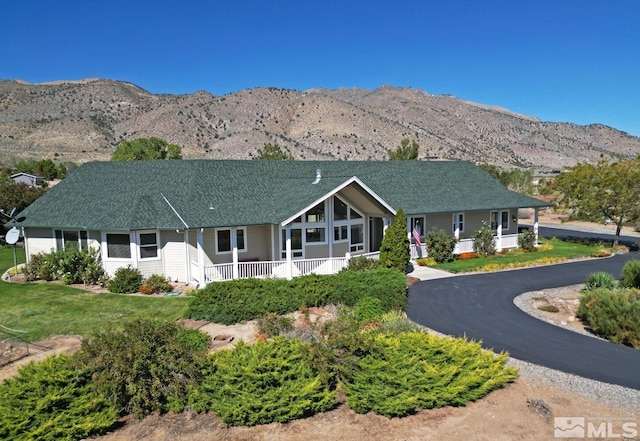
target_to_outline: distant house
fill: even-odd
[[[44,181],[43,177],[34,175],[27,173],[23,172],[11,175],[10,177],[14,182],[26,184],[30,186],[38,186],[43,185]]]
[[[334,273],[344,266],[350,255],[376,256],[386,228],[400,206],[406,212],[408,232],[416,226],[422,239],[428,229],[437,226],[459,238],[458,252],[473,250],[471,236],[486,220],[495,228],[498,249],[517,247],[519,208],[534,208],[537,216],[538,209],[549,204],[507,189],[471,163],[460,161],[277,161],[183,160],[176,161],[93,162],[82,166],[18,215],[17,226],[22,227],[28,255],[74,246],[82,248],[92,246],[99,249],[105,270],[112,275],[118,267],[133,265],[145,275],[163,274],[173,280],[202,286],[212,281],[249,277],[290,277],[310,273]],[[413,257],[428,250],[417,250],[412,236]]]

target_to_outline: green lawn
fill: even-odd
[[[130,320],[142,318],[155,318],[163,320],[174,320],[182,316],[187,304],[186,298],[168,298],[133,296],[114,294],[96,294],[55,283],[6,283],[0,281],[0,324],[13,329],[28,331],[30,340],[37,340],[56,335],[90,335],[93,331]],[[13,251],[10,246],[0,248],[0,271],[4,272],[8,267],[13,266]],[[18,248],[19,254],[18,262],[24,262],[24,249]]]
[[[502,254],[486,257],[481,257],[465,260],[459,260],[434,266],[436,268],[455,273],[488,270],[486,269],[495,270],[519,267],[537,264],[552,263],[574,258],[589,257],[594,253],[606,249],[604,245],[596,243],[582,242],[574,242],[564,241],[555,238],[551,239],[541,239],[539,244],[543,245],[548,244],[552,245],[552,249],[528,253],[517,250]]]

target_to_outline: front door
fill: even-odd
[[[382,218],[378,217],[370,217],[370,229],[369,227],[370,237],[369,241],[370,247],[369,252],[379,251],[381,247],[382,240],[384,233],[384,223]]]

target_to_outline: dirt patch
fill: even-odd
[[[540,413],[529,403],[537,400],[546,404],[551,411],[551,416],[578,416],[637,422],[639,416],[628,409],[615,408],[581,396],[550,387],[532,377],[522,377],[514,383],[464,407],[451,407],[421,411],[414,415],[404,418],[388,418],[370,413],[363,415],[356,414],[343,403],[335,410],[285,424],[275,423],[250,428],[227,426],[212,414],[198,415],[186,412],[182,414],[152,415],[140,421],[127,420],[123,428],[99,438],[106,441],[142,440],[173,441],[207,441],[213,439],[226,441],[257,440],[305,441],[322,440],[349,441],[355,439],[380,440],[445,440],[462,439],[485,440],[514,440],[518,439],[553,440],[553,419]]]
[[[577,311],[579,306],[580,296],[580,290],[583,285],[575,285],[571,286],[544,290],[531,293],[529,302],[530,304],[526,311],[532,315],[540,319],[556,325],[582,333],[592,335],[589,331],[588,326],[577,317]],[[548,311],[554,308],[557,312]]]
[[[28,348],[28,355],[24,343],[11,343],[15,350],[11,357],[15,357],[10,363],[4,364],[0,367],[0,382],[17,374],[20,367],[30,362],[39,362],[52,355],[61,354],[71,354],[78,350],[82,343],[82,336],[56,336],[49,339],[29,343]],[[2,357],[0,357],[0,364],[2,364]]]

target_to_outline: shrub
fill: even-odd
[[[97,392],[101,393],[120,408],[138,418],[155,411],[182,410],[187,393],[187,386],[199,380],[198,361],[205,353],[201,344],[205,339],[190,334],[175,323],[141,320],[125,324],[122,330],[110,330],[98,332],[90,339],[83,342],[81,350],[77,354],[77,366],[91,370],[91,378]]]
[[[380,261],[376,259],[373,259],[362,256],[356,256],[358,257],[353,257],[349,259],[347,269],[351,271],[362,271],[375,269],[380,266]]]
[[[448,234],[440,228],[434,227],[425,235],[425,241],[429,257],[434,258],[437,263],[441,263],[450,262],[456,259],[456,256],[453,254],[457,241],[454,237]]]
[[[184,345],[189,350],[198,353],[208,350],[211,342],[211,336],[196,329],[190,329],[180,326],[176,335],[176,340]]]
[[[240,341],[233,350],[219,351],[208,357],[203,367],[203,379],[200,386],[191,390],[189,405],[198,412],[214,411],[226,424],[250,426],[275,422],[287,422],[295,419],[307,417],[319,412],[326,411],[336,406],[336,392],[322,376],[311,364],[305,355],[305,343],[296,340],[277,337],[273,340],[260,342],[250,346]]]
[[[117,269],[113,277],[108,284],[108,290],[113,293],[122,293],[122,294],[138,292],[142,283],[143,278],[142,275],[138,269],[129,265],[126,267],[121,267]]]
[[[518,238],[518,244],[520,248],[526,251],[533,251],[536,249],[535,244],[535,234],[532,228],[524,228],[520,234]]]
[[[353,306],[364,296],[370,296],[379,299],[384,310],[399,309],[406,307],[406,276],[392,269],[380,268],[372,271],[344,271],[334,275],[310,275],[289,280],[275,279],[245,279],[209,284],[205,288],[196,291],[190,296],[186,316],[193,319],[202,319],[218,323],[229,324],[255,319],[270,313],[282,315],[292,312],[303,306],[309,307],[330,304],[341,304]]]
[[[268,337],[274,337],[288,332],[293,329],[293,322],[291,318],[286,316],[281,316],[274,313],[269,313],[264,316],[257,319],[257,326],[259,334],[264,334]]]
[[[354,311],[354,317],[358,322],[362,323],[374,321],[378,320],[385,312],[380,300],[373,297],[365,296],[359,300],[355,306]]]
[[[631,260],[626,262],[621,272],[621,277],[620,284],[622,287],[635,288],[640,288],[640,260]]]
[[[623,290],[593,289],[582,293],[578,310],[576,315],[585,321],[595,333],[613,342],[640,348],[640,294],[635,290]]]
[[[584,290],[590,290],[603,288],[606,289],[614,289],[616,286],[616,282],[613,275],[609,273],[603,272],[595,272],[590,274],[589,274],[585,282]]]
[[[546,312],[554,313],[558,313],[559,312],[559,308],[554,305],[542,305],[537,308],[540,310]]]
[[[394,219],[385,232],[380,249],[380,265],[389,268],[394,268],[404,273],[407,271],[410,260],[410,246],[406,224],[407,221],[403,209],[399,208]]]
[[[474,250],[477,254],[485,256],[492,255],[496,254],[496,244],[495,244],[493,232],[490,226],[486,221],[482,221],[482,227],[475,232],[473,236],[473,246]]]
[[[417,259],[417,264],[420,266],[433,266],[437,265],[435,258],[431,257],[427,257],[425,258],[421,258]]]
[[[458,257],[461,260],[466,260],[478,258],[479,256],[477,252],[465,252],[459,254]]]
[[[495,389],[503,386],[517,377],[517,368],[504,366],[509,356],[505,353],[497,355],[482,349],[479,343],[473,343],[459,338],[437,337],[421,331],[413,331],[396,334],[374,334],[368,354],[361,359],[351,379],[344,383],[347,403],[356,413],[366,413],[370,411],[389,417],[397,417],[411,414],[420,409],[449,406],[461,406],[478,399]]]
[[[140,292],[147,294],[157,294],[163,292],[170,292],[173,288],[169,282],[163,275],[153,274],[146,279],[140,287]]]
[[[17,377],[8,379],[0,384],[0,438],[6,440],[43,440],[80,439],[103,433],[115,423],[118,416],[117,408],[100,395],[95,394],[88,370],[74,370],[67,356],[52,356],[37,364],[31,363],[19,368]]]
[[[78,250],[72,247],[44,254],[40,253],[35,255],[30,256],[30,262],[26,266],[24,272],[27,280],[33,280],[40,279],[49,281],[54,280],[61,280],[66,284],[80,283],[97,284],[104,276],[104,270],[100,264],[98,251],[91,248],[82,250]]]

